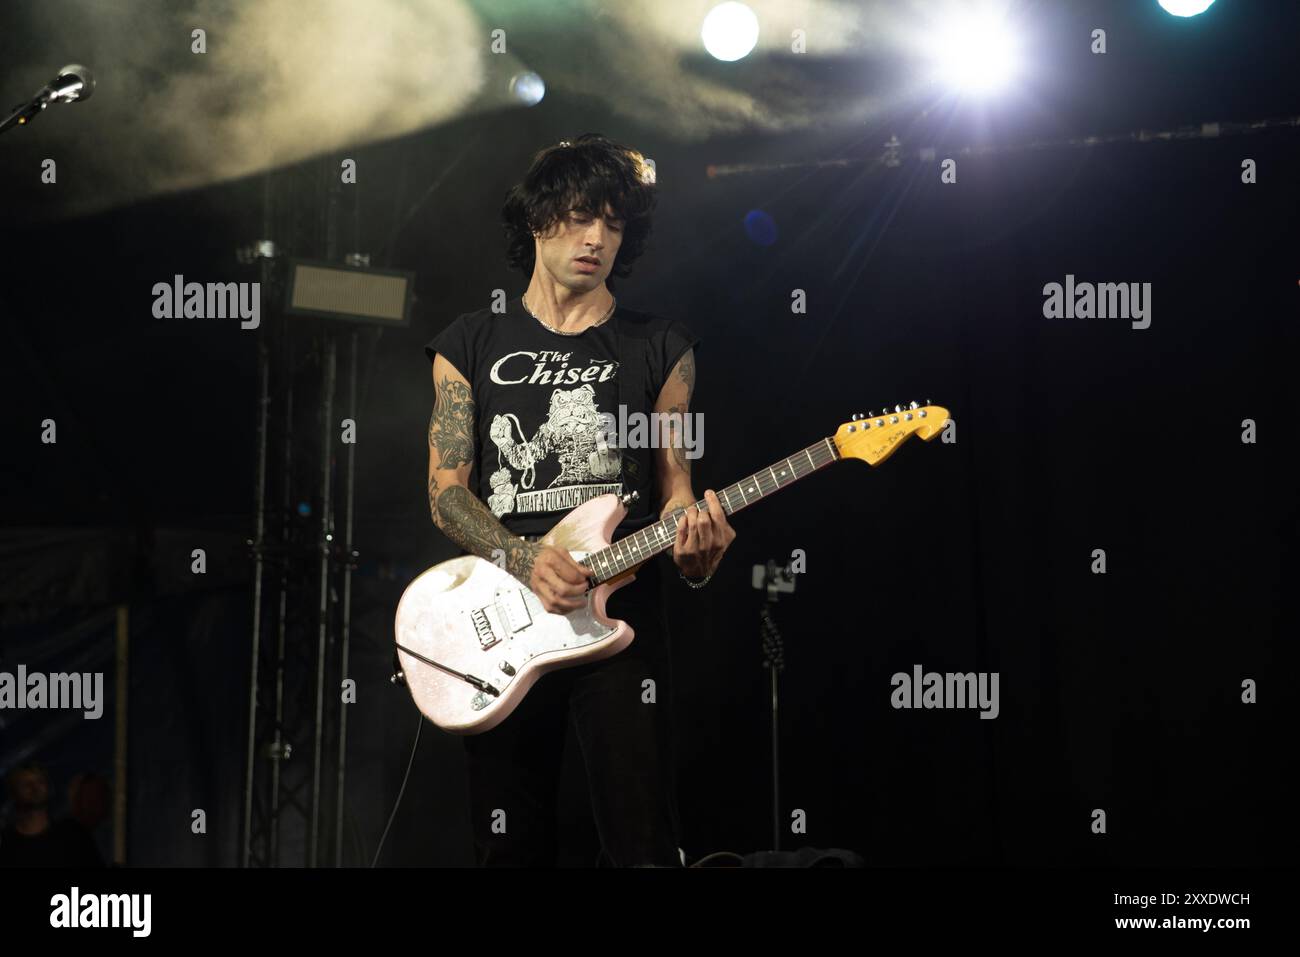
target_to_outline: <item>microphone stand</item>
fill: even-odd
[[[90,70],[80,64],[71,64],[62,68],[58,76],[34,95],[30,100],[15,107],[0,122],[0,133],[20,125],[24,125],[54,102],[75,102],[89,98],[95,87],[95,80]]]
[[[782,825],[780,805],[779,738],[779,673],[784,667],[783,640],[772,615],[779,591],[793,591],[793,578],[789,567],[778,568],[774,561],[769,560],[764,567],[755,566],[754,586],[763,588],[765,595],[759,614],[763,667],[769,671],[770,679],[771,740],[772,754],[772,851],[780,851]]]
[[[39,93],[36,98],[26,103],[17,106],[0,121],[0,133],[19,125],[24,125],[34,116],[43,110],[48,104]]]

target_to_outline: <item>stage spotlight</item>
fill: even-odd
[[[701,37],[706,50],[717,59],[730,62],[746,56],[756,46],[759,30],[758,18],[750,8],[740,2],[725,2],[711,9],[704,19],[701,32]]]
[[[512,96],[526,106],[533,106],[542,100],[545,94],[545,84],[541,77],[535,72],[525,72],[514,75],[510,82],[510,92]]]
[[[1160,6],[1170,14],[1181,17],[1189,17],[1198,15],[1204,12],[1213,4],[1214,0],[1159,0]]]
[[[960,92],[982,94],[996,91],[1015,75],[1017,68],[1017,45],[1014,35],[1001,17],[986,11],[958,16],[941,28],[929,45],[931,56],[936,62],[941,79]]]

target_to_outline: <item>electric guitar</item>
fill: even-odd
[[[475,556],[456,557],[426,570],[405,589],[397,608],[395,626],[397,650],[406,683],[420,711],[443,730],[459,734],[483,733],[505,720],[543,673],[610,657],[626,647],[635,635],[627,622],[604,615],[609,595],[632,580],[639,565],[673,546],[682,509],[611,544],[610,538],[637,494],[597,496],[570,511],[540,542],[568,550],[572,557],[595,571],[583,607],[565,614],[548,613],[531,590],[497,564]],[[927,442],[939,434],[948,418],[947,409],[911,402],[910,407],[855,417],[830,436],[718,492],[718,498],[728,516],[838,460],[855,458],[877,466],[914,433]],[[702,500],[689,507],[708,510]]]

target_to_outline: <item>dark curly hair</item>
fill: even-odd
[[[508,191],[501,213],[507,238],[507,258],[510,266],[531,277],[535,256],[534,233],[546,233],[573,209],[595,217],[602,215],[607,203],[623,222],[622,240],[610,275],[622,278],[629,276],[633,264],[644,251],[651,229],[651,217],[655,204],[654,175],[641,153],[615,143],[598,134],[586,133],[570,143],[565,141],[537,152],[524,179]]]

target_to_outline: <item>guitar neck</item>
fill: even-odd
[[[841,456],[831,438],[825,438],[717,492],[723,511],[730,516],[800,479],[838,460]],[[660,521],[636,532],[584,558],[583,563],[597,572],[596,582],[606,581],[671,548],[677,536],[678,520],[685,510],[679,509]],[[690,507],[708,507],[702,500]]]

